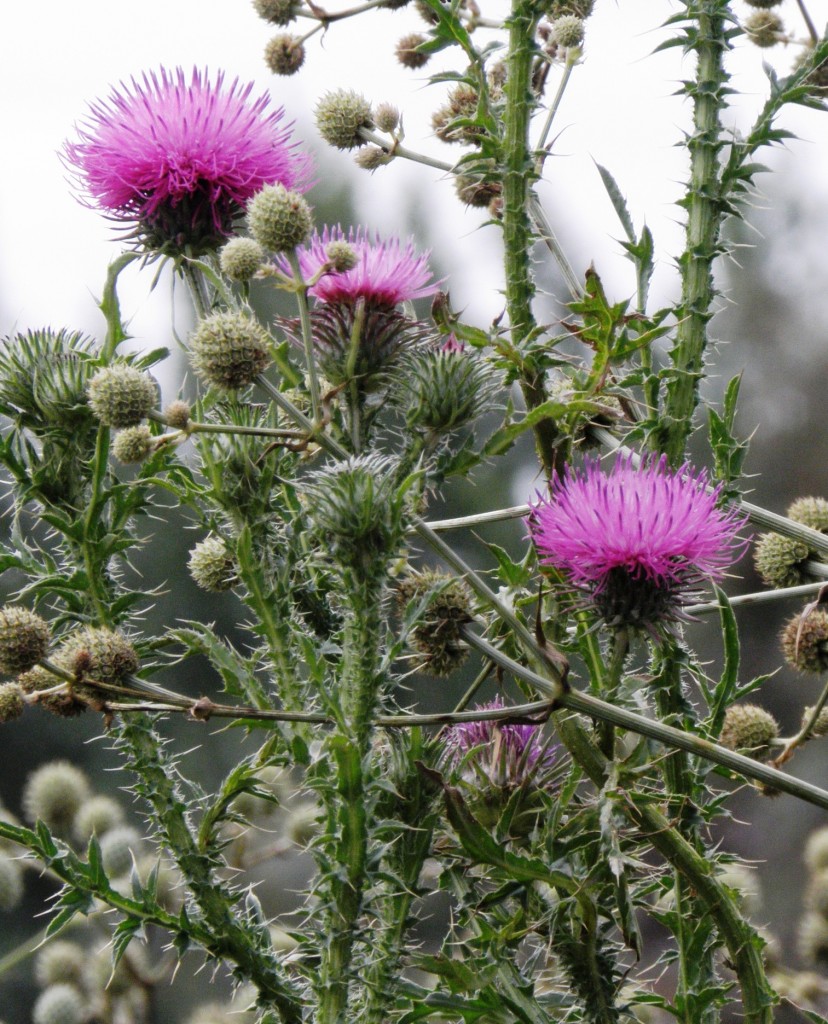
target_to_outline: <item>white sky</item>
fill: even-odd
[[[41,0],[37,3],[0,4],[0,32],[5,42],[0,71],[0,128],[5,144],[0,176],[0,332],[51,325],[100,331],[100,318],[94,306],[109,262],[119,251],[106,219],[76,202],[56,153],[91,100],[108,94],[111,84],[160,65],[222,69],[245,80],[253,79],[296,119],[299,137],[316,137],[309,114],[319,94],[338,85],[361,89],[370,99],[394,101],[405,112],[408,145],[451,161],[459,152],[430,137],[429,114],[441,101],[446,87],[425,88],[423,74],[400,69],[392,54],[397,38],[422,26],[414,10],[380,11],[334,26],[322,43],[317,35],[308,45],[308,60],[298,76],[288,79],[270,76],[260,56],[273,29],[257,18],[248,0]],[[555,125],[560,134],[542,195],[553,224],[558,225],[579,274],[593,261],[616,299],[633,292],[632,276],[614,240],[621,235],[594,168],[593,159],[609,167],[627,195],[637,227],[646,215],[662,254],[657,280],[664,301],[675,283],[668,256],[681,245],[680,212],[673,204],[684,172],[682,152],[674,145],[689,124],[690,104],[673,95],[683,74],[678,50],[649,56],[663,36],[657,25],[676,9],[668,0],[597,0],[597,12],[589,22],[584,65],[577,69]],[[399,161],[371,176],[352,167],[350,155],[330,152],[316,189],[323,189],[330,175],[354,177],[365,225],[386,234],[406,230],[412,217],[429,216],[456,305],[467,307],[469,318],[483,325],[500,310],[497,229],[477,229],[484,219],[478,211],[464,211],[439,172]],[[170,287],[150,293],[151,271],[132,269],[122,277],[122,305],[138,344],[154,345],[170,343]],[[810,141],[802,186],[827,197],[828,116],[805,113],[786,116],[783,123]],[[767,89],[760,63],[770,53],[743,44],[733,64],[735,88],[749,94],[732,117],[744,129]],[[769,56],[784,72],[790,67],[796,47],[776,48]],[[794,0],[786,0],[781,10],[797,33],[802,35]],[[828,16],[828,0],[812,0],[812,14],[820,26]],[[479,0],[484,14],[504,12],[504,0]],[[748,9],[736,0],[738,14]]]

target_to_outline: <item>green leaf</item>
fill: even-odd
[[[506,424],[493,433],[484,445],[483,452],[485,457],[500,455],[509,450],[521,434],[534,427],[544,419],[558,419],[567,412],[572,410],[572,404],[549,400],[529,411],[519,422]]]
[[[107,322],[107,335],[101,354],[104,363],[110,362],[118,347],[129,336],[121,320],[120,311],[120,306],[117,294],[117,284],[120,273],[131,263],[140,257],[137,252],[127,252],[122,254],[110,264],[102,298],[99,307]]]
[[[630,243],[635,243],[635,232],[633,223],[627,207],[626,202],[616,181],[608,169],[597,163],[595,164],[614,209],[622,225]]]

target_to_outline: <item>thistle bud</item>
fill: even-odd
[[[69,835],[77,811],[90,796],[89,784],[85,774],[67,761],[58,760],[42,765],[29,776],[23,788],[22,804],[25,817],[32,823],[41,820],[54,832],[60,836]]]
[[[427,64],[430,58],[430,54],[419,51],[418,47],[427,42],[427,38],[419,33],[411,33],[402,37],[398,42],[395,51],[398,62],[403,66],[412,70],[420,69]]]
[[[392,158],[385,150],[377,146],[366,146],[360,150],[353,161],[361,168],[372,172],[382,166],[386,165],[391,162]]]
[[[15,675],[30,669],[45,656],[48,650],[50,637],[48,624],[39,616],[26,608],[7,605],[0,608],[0,671],[10,675]]]
[[[797,946],[800,956],[808,962],[824,965],[828,962],[828,920],[821,915],[811,912],[806,914],[800,919],[797,937]]]
[[[164,411],[164,421],[170,427],[175,429],[184,430],[188,428],[191,416],[191,409],[188,402],[181,400],[176,400],[169,404]]]
[[[88,1009],[78,988],[73,985],[63,983],[50,986],[43,991],[35,1002],[32,1012],[33,1024],[82,1024],[88,1017]]]
[[[748,38],[755,45],[761,48],[768,48],[774,46],[785,38],[784,31],[784,25],[781,18],[775,12],[767,10],[758,10],[743,21],[743,27]]]
[[[123,824],[124,816],[121,805],[113,799],[105,795],[97,795],[86,801],[78,810],[73,823],[73,833],[77,841],[85,846],[93,835],[100,837]]]
[[[355,250],[352,245],[343,239],[337,239],[330,242],[325,249],[325,255],[332,269],[336,273],[343,273],[352,269],[356,266],[358,258]]]
[[[397,594],[401,607],[424,604],[410,633],[410,645],[420,654],[422,667],[437,677],[448,676],[461,667],[468,656],[468,650],[462,638],[461,625],[472,621],[472,596],[467,584],[461,579],[440,572],[426,571],[422,573],[412,573],[400,580],[397,587]]]
[[[34,970],[36,982],[42,987],[63,983],[80,986],[87,953],[78,943],[66,941],[51,941],[40,949],[35,960]]]
[[[755,705],[749,704],[736,704],[727,709],[722,730],[719,739],[720,744],[730,750],[749,750],[754,757],[766,752],[770,742],[779,736],[779,725],[770,713]]]
[[[374,125],[370,103],[364,96],[352,90],[339,89],[328,93],[319,100],[315,111],[317,127],[322,139],[337,149],[349,150],[364,145],[365,140],[360,136],[360,128],[372,129]]]
[[[0,911],[7,912],[15,909],[22,899],[24,886],[23,881],[23,871],[20,863],[4,854],[0,854]]]
[[[558,46],[565,48],[576,48],[582,45],[584,38],[585,25],[583,20],[576,15],[568,14],[555,19],[551,24],[551,37]]]
[[[296,73],[304,63],[306,52],[300,38],[291,34],[285,33],[275,36],[270,40],[265,49],[265,62],[269,69],[275,74],[283,76],[290,76]]]
[[[24,692],[18,683],[7,683],[0,686],[0,724],[4,724],[21,716],[26,708],[24,697]]]
[[[467,352],[459,346],[447,344],[442,350],[418,352],[407,360],[403,386],[399,390],[399,396],[406,409],[406,420],[409,426],[437,433],[446,433],[459,428],[474,419],[492,393],[493,376],[487,364],[475,354]]]
[[[245,282],[251,280],[265,261],[265,253],[263,248],[254,238],[238,237],[230,240],[220,250],[219,258],[221,271],[226,277],[235,282]]]
[[[311,209],[302,195],[278,184],[266,186],[252,198],[247,207],[247,221],[248,227],[255,240],[266,250],[273,253],[282,253],[293,249],[305,241],[311,233],[313,223]]]
[[[300,5],[298,0],[253,0],[253,5],[260,18],[278,26],[283,26],[288,24],[295,18]]]
[[[379,130],[388,133],[394,132],[398,127],[400,123],[400,110],[392,104],[385,102],[377,105],[374,110],[373,115],[373,119],[376,126]]]
[[[824,707],[819,713],[816,719],[810,729],[809,736],[818,737],[828,735],[828,707]],[[810,718],[813,711],[813,707],[806,707],[803,712],[801,727],[804,728]]]
[[[191,551],[188,564],[190,575],[199,587],[210,592],[221,592],[229,590],[238,583],[237,565],[235,560],[220,537],[211,536],[198,543]]]
[[[817,609],[804,616],[797,615],[790,619],[783,629],[780,639],[784,657],[788,664],[798,671],[819,674],[828,670],[828,613]]]
[[[110,878],[120,878],[129,873],[134,863],[134,852],[140,847],[141,837],[135,829],[129,826],[118,826],[106,832],[100,839],[100,847],[104,869]]]
[[[800,584],[807,578],[803,566],[804,562],[808,560],[810,552],[807,546],[800,542],[776,533],[763,533],[758,539],[754,555],[756,569],[766,585],[776,588],[790,587]]]
[[[828,501],[818,497],[802,497],[794,501],[788,508],[786,513],[787,517],[796,522],[820,532],[828,532]]]
[[[251,317],[237,312],[217,312],[201,321],[190,340],[190,354],[192,364],[198,374],[211,385],[227,390],[235,390],[251,384],[270,362],[269,348],[270,340],[266,330]]]
[[[502,186],[500,182],[494,181],[487,181],[477,177],[466,175],[458,175],[455,179],[455,189],[459,199],[468,206],[480,208],[486,208],[490,206],[493,200],[500,198],[502,194]]]
[[[87,677],[92,681],[118,685],[139,668],[139,658],[133,645],[121,632],[102,627],[84,627],[71,635],[61,646],[56,659],[80,678]]]
[[[100,370],[90,381],[87,390],[89,405],[96,417],[106,426],[120,428],[138,425],[156,407],[158,396],[157,385],[151,376],[138,368],[127,364],[114,364]]]
[[[121,462],[125,464],[141,463],[153,452],[155,446],[152,433],[146,424],[141,424],[118,431],[112,441],[112,453]]]

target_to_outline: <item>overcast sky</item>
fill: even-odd
[[[91,100],[108,93],[112,83],[160,66],[225,68],[229,76],[255,81],[297,120],[297,136],[316,142],[310,112],[319,94],[338,86],[357,87],[373,100],[389,100],[404,108],[409,144],[447,160],[457,153],[430,137],[429,114],[440,103],[446,87],[425,88],[424,78],[398,67],[392,53],[398,37],[422,25],[413,9],[373,12],[309,42],[306,66],[290,80],[269,75],[260,55],[273,30],[256,17],[249,0],[41,0],[37,4],[7,2],[0,5],[0,31],[5,42],[0,71],[0,108],[4,158],[0,163],[0,333],[50,324],[98,331],[101,323],[94,306],[109,262],[119,251],[107,220],[76,202],[56,153]],[[592,259],[619,299],[633,292],[633,281],[615,240],[620,234],[594,168],[593,159],[610,167],[627,195],[637,225],[646,216],[665,255],[680,242],[679,212],[673,205],[684,173],[683,154],[674,145],[689,122],[689,104],[673,95],[684,72],[677,49],[649,56],[664,34],[657,27],[676,7],[662,0],[597,0],[597,12],[589,22],[584,65],[577,69],[557,120],[558,139],[542,194],[552,222],[560,226],[580,274]],[[370,176],[352,169],[350,156],[339,153],[326,160],[317,189],[323,189],[331,176],[354,175],[362,216],[367,227],[386,233],[404,230],[411,216],[429,216],[456,302],[467,307],[471,319],[483,324],[500,310],[497,233],[477,211],[464,212],[440,172],[399,162]],[[123,306],[140,345],[169,342],[170,294],[167,283],[150,294],[151,273],[131,269],[123,279]],[[805,114],[784,120],[807,140],[803,182],[828,204],[828,115]],[[744,45],[733,65],[736,88],[749,93],[731,117],[743,129],[764,97],[763,52]],[[675,280],[666,257],[659,271],[659,287],[666,299]],[[786,72],[796,48],[774,50],[771,59]],[[786,0],[781,9],[799,32],[795,0]],[[811,4],[816,23],[825,23],[828,0]],[[480,2],[483,13],[495,16],[506,4]],[[748,8],[738,0],[733,7],[741,14]]]

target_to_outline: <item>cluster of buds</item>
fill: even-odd
[[[139,463],[155,451],[157,443],[148,425],[143,422],[156,408],[158,403],[158,386],[150,375],[129,363],[123,362],[104,367],[89,382],[87,393],[90,408],[101,423],[118,431],[113,439],[112,450],[116,458],[123,463]]]
[[[818,555],[802,542],[777,533],[763,533],[757,540],[754,556],[757,571],[766,585],[776,588],[796,586],[809,580],[806,563]],[[788,508],[785,515],[792,520],[817,531],[828,533],[828,501],[821,498],[808,497],[795,500]]]

